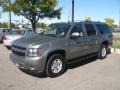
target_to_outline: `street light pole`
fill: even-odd
[[[74,22],[74,0],[72,0],[72,22]]]
[[[9,24],[10,26],[9,27],[11,31],[11,10],[9,10]],[[11,1],[10,0],[9,1],[9,7],[11,3]]]
[[[120,29],[120,9],[119,11],[119,31]]]

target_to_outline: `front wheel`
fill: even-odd
[[[47,76],[52,78],[55,77],[56,77],[64,73],[65,67],[65,61],[63,56],[59,54],[54,54],[56,55],[52,55],[49,59],[46,66],[46,74]]]
[[[101,59],[102,59],[106,58],[107,54],[107,46],[104,44],[102,44],[98,54],[98,58]]]

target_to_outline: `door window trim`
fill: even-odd
[[[95,23],[84,23],[84,29],[86,33],[86,36],[97,36],[98,33],[94,24]],[[87,30],[85,24],[89,24],[93,25],[94,29],[96,33],[95,35],[88,35]]]
[[[74,28],[76,25],[80,25],[81,24],[83,31],[84,36],[82,36],[82,37],[86,37],[86,33],[83,23],[76,23],[78,24],[74,24],[71,29],[69,33],[69,36],[71,36],[71,33]],[[80,37],[80,38],[81,38],[81,37]]]

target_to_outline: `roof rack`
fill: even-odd
[[[96,22],[101,23],[105,23],[101,21],[91,21],[81,20],[77,20],[75,21],[74,22],[74,23],[79,22],[93,22],[98,23]],[[71,21],[68,22],[73,23]]]
[[[75,20],[74,22],[70,21],[66,22],[56,22],[52,24],[58,23],[56,24],[62,24],[60,23],[64,24],[68,24],[67,23],[69,24],[76,23],[88,22],[95,23],[104,23],[106,22],[96,21],[91,21],[79,20]]]

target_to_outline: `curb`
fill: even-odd
[[[116,54],[120,54],[120,49],[116,48],[117,49],[111,48],[111,53]]]

